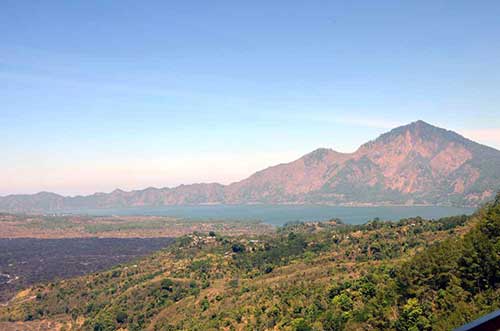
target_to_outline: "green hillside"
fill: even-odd
[[[277,230],[275,234],[252,237],[228,237],[215,234],[195,234],[178,239],[174,245],[136,263],[119,266],[109,271],[35,287],[20,293],[7,307],[0,307],[0,319],[5,322],[24,321],[27,326],[45,321],[60,321],[66,330],[334,330],[448,330],[500,307],[500,194],[495,201],[484,207],[471,217],[461,216],[445,218],[434,221],[418,218],[406,219],[393,223],[376,220],[360,226],[345,225],[335,220],[323,223],[291,224]]]

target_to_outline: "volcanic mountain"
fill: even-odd
[[[184,185],[173,188],[150,188],[128,192],[116,190],[108,194],[98,193],[87,196],[66,197],[46,192],[30,195],[12,195],[0,198],[0,210],[14,212],[58,211],[91,208],[115,208],[122,207],[203,204],[253,204],[257,203],[280,204],[300,204],[307,203],[353,205],[390,205],[399,204],[412,205],[416,204],[474,206],[491,198],[500,188],[500,151],[474,142],[454,132],[433,126],[422,121],[418,121],[394,129],[363,145],[352,153],[340,153],[330,149],[318,149],[292,162],[278,165],[262,170],[243,180],[226,186],[216,183]]]

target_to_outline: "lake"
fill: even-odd
[[[435,206],[402,206],[358,207],[312,205],[202,205],[200,206],[172,206],[150,207],[137,207],[113,209],[103,209],[72,211],[74,213],[83,213],[96,216],[116,215],[121,216],[170,216],[187,219],[201,220],[205,219],[230,220],[259,220],[265,223],[277,226],[293,221],[318,221],[339,218],[344,222],[350,224],[362,224],[377,217],[383,220],[390,220],[394,221],[403,218],[418,216],[429,219],[434,219],[447,216],[470,214],[476,209],[470,208]]]

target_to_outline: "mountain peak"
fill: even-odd
[[[395,128],[381,135],[374,140],[368,142],[359,148],[358,152],[372,148],[376,145],[385,145],[393,143],[400,145],[405,144],[410,144],[415,146],[424,142],[432,142],[439,145],[452,142],[466,144],[470,142],[467,139],[452,131],[441,128],[428,123],[422,120],[417,120],[417,121]]]
[[[111,195],[122,194],[127,193],[124,190],[117,188],[110,193]]]
[[[396,128],[363,145],[355,153],[340,153],[328,148],[319,148],[289,163],[283,163],[260,171],[247,178],[229,185],[213,184],[182,185],[172,188],[136,190],[128,192],[118,189],[110,193],[75,197],[64,197],[44,192],[34,195],[16,195],[0,198],[0,210],[11,211],[46,211],[88,208],[114,208],[126,206],[145,206],[218,203],[232,204],[283,203],[370,204],[445,204],[474,205],[489,200],[500,187],[500,151],[473,142],[454,132],[434,126],[422,120],[419,120]]]
[[[45,191],[41,191],[37,193],[32,196],[44,198],[56,198],[63,197],[58,194],[51,192]]]
[[[333,150],[328,148],[318,148],[303,156],[306,158],[315,159],[322,159],[329,154],[333,153],[337,153]]]
[[[452,132],[430,124],[422,120],[418,120],[402,126],[395,128],[388,132],[388,134],[393,133],[404,133],[409,131],[410,132],[418,134],[422,134],[428,132]]]
[[[405,126],[412,127],[437,127],[435,126],[430,124],[422,120],[419,120],[412,122]]]

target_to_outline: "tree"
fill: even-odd
[[[244,252],[245,250],[245,246],[243,244],[239,243],[236,243],[232,245],[232,251],[236,253]]]
[[[302,318],[296,318],[298,319],[294,319],[291,324],[294,331],[312,331],[312,328],[308,322],[307,322]]]
[[[348,311],[352,309],[353,307],[353,303],[351,298],[344,292],[332,298],[332,303],[343,311]]]
[[[324,317],[322,321],[323,330],[328,331],[341,331],[345,329],[345,324],[347,320],[347,316],[343,315],[342,313],[338,314],[334,314],[333,312],[329,311],[324,315]]]
[[[116,315],[116,321],[121,324],[125,323],[127,320],[128,316],[126,312],[122,311],[118,311]]]
[[[173,287],[174,283],[171,279],[167,278],[166,278],[161,281],[161,288],[164,290],[168,290],[166,291],[172,292]]]
[[[115,320],[109,312],[101,312],[97,317],[94,323],[93,324],[93,330],[96,331],[111,331],[116,329],[115,322]]]
[[[432,330],[430,322],[424,313],[424,310],[416,298],[410,298],[407,302],[403,308],[402,314],[396,323],[396,329],[400,331],[421,331]]]
[[[209,307],[210,305],[208,299],[206,297],[201,301],[200,306],[202,311],[206,311]]]

